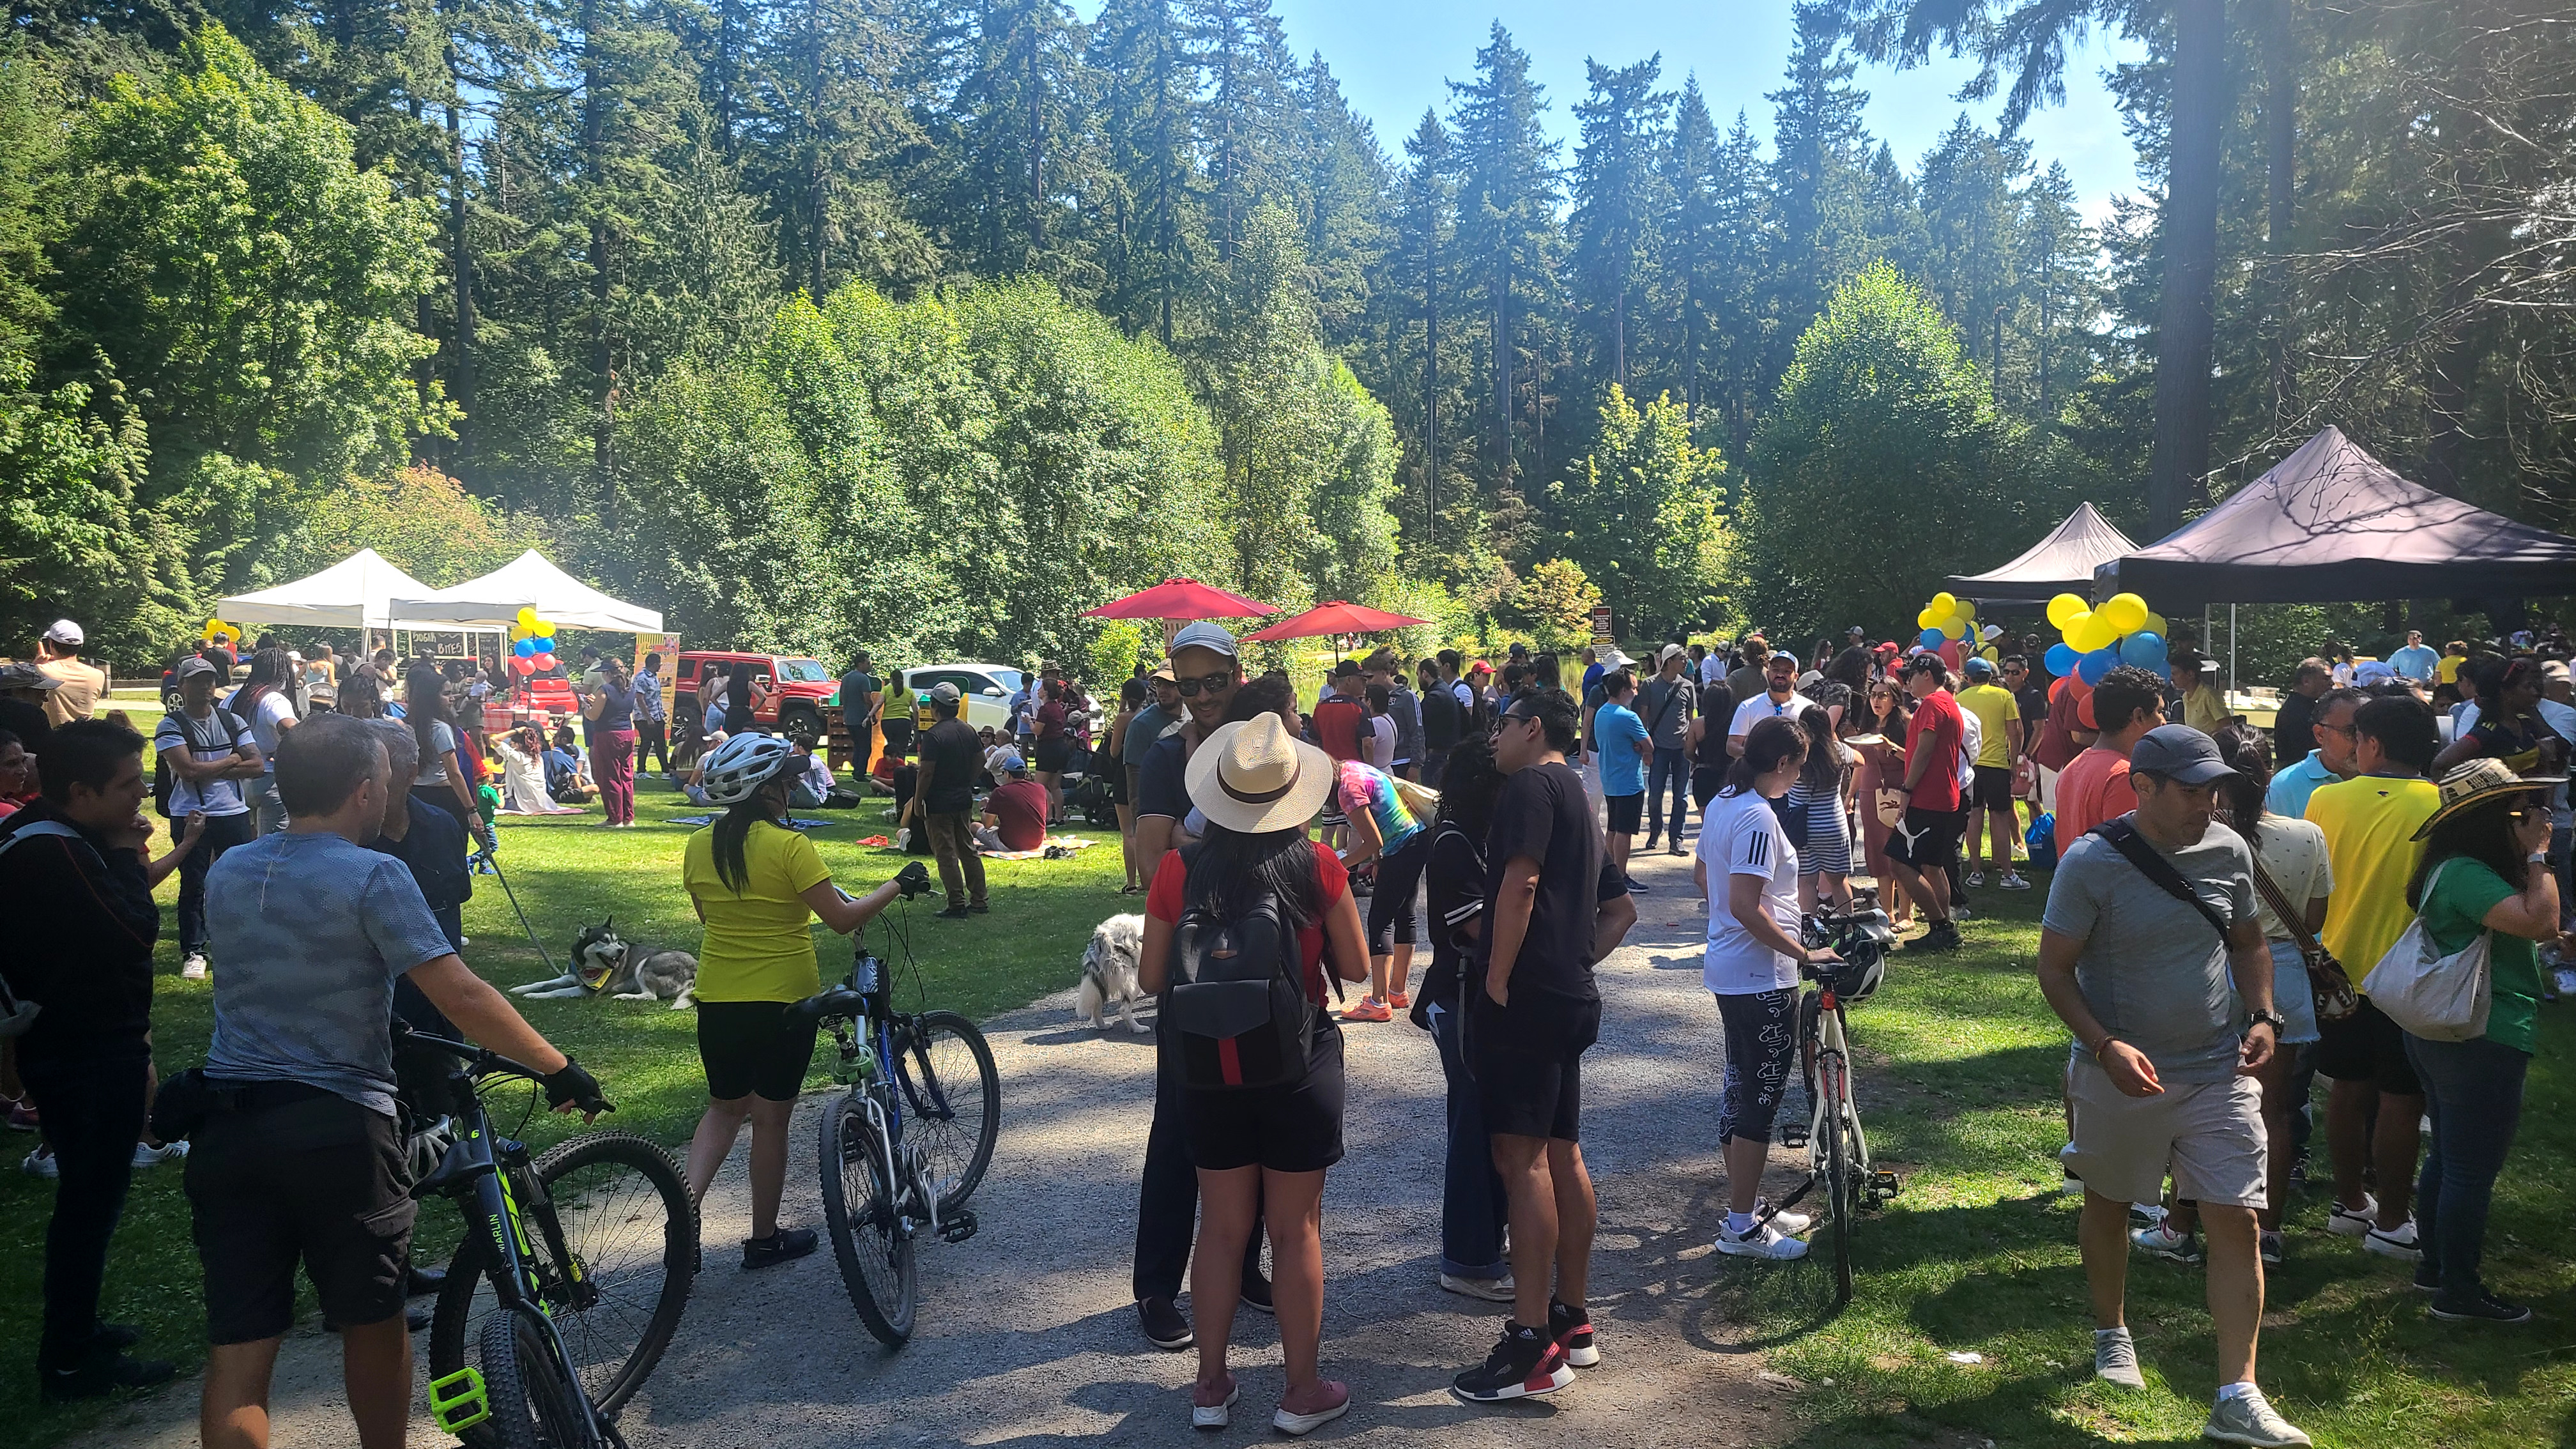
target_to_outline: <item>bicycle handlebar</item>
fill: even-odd
[[[533,1068],[474,1044],[405,1027],[397,1036],[397,1045],[405,1043],[440,1051],[465,1063],[469,1072],[475,1076],[494,1075],[514,1076],[541,1083],[545,1075]]]

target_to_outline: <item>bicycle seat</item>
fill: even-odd
[[[834,986],[816,995],[796,1002],[790,1008],[788,1015],[797,1022],[815,1022],[834,1017],[856,1018],[864,1014],[868,998],[862,993],[844,986]]]

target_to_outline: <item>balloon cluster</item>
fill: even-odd
[[[550,671],[556,667],[554,624],[540,619],[532,607],[518,610],[511,636],[513,657],[510,665],[519,676],[527,677],[539,672]]]
[[[217,618],[210,618],[204,626],[203,641],[206,645],[223,647],[229,649],[237,648],[242,636],[238,628]]]
[[[2118,593],[2097,608],[2089,608],[2083,598],[2070,592],[2056,595],[2047,606],[2047,619],[2062,632],[2064,642],[2052,646],[2044,657],[2045,668],[2059,679],[2051,691],[2073,689],[2081,699],[2114,668],[2126,664],[2161,672],[2167,665],[2166,621],[2134,593]]]
[[[1993,642],[2002,633],[1998,626],[1986,626],[1981,633],[1976,623],[1974,601],[1957,598],[1946,591],[1935,594],[1925,608],[1918,612],[1919,647],[1935,650],[1954,670],[1963,664],[1971,639],[1986,641],[1976,651],[1978,656],[1994,662],[1999,656],[1999,650]]]

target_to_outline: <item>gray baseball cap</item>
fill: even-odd
[[[940,704],[956,704],[961,700],[962,694],[958,686],[950,682],[941,682],[933,687],[929,692],[932,702]]]
[[[2146,732],[2131,749],[2130,764],[2133,772],[2152,774],[2188,786],[2204,785],[2238,773],[2225,762],[2214,740],[2201,730],[2186,725],[2168,724]]]
[[[1190,622],[1176,634],[1172,642],[1171,652],[1175,657],[1183,649],[1193,647],[1207,649],[1230,659],[1239,657],[1239,645],[1235,635],[1218,624],[1203,620]]]
[[[218,673],[216,666],[210,661],[200,656],[190,656],[180,662],[175,671],[175,681],[182,683],[191,678],[200,675],[214,676]]]

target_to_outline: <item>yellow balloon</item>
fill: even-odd
[[[2046,616],[2051,625],[2062,632],[2070,628],[2075,620],[2088,612],[2085,600],[2079,595],[2069,592],[2054,596],[2047,605]]]
[[[2074,641],[2083,652],[2092,652],[2112,645],[2120,636],[2110,621],[2103,617],[2099,611],[2095,611],[2084,620],[2079,627],[2082,637],[2080,641]]]
[[[2124,635],[2138,631],[2143,626],[2148,612],[2143,600],[2133,593],[2120,593],[2108,600],[2098,612],[2111,626],[2116,634]]]
[[[1945,638],[1955,640],[1964,636],[1968,627],[1966,623],[1955,615],[1941,619],[1937,625],[1927,627],[1937,627]]]
[[[1927,629],[1937,627],[1938,621],[1932,610],[1928,607],[1918,611],[1917,620],[1918,629]]]
[[[1955,603],[1954,611],[1958,617],[1964,620],[1973,622],[1976,616],[1976,609],[1972,600],[1958,599]]]
[[[533,628],[537,619],[536,613],[532,607],[523,607],[516,613],[516,621],[522,628]]]
[[[2150,610],[2146,615],[2142,628],[2142,632],[2153,632],[2161,638],[2170,638],[2165,616]]]
[[[1946,617],[1956,612],[1957,600],[1948,592],[1944,591],[1935,593],[1930,602],[1932,612],[1938,616]]]

